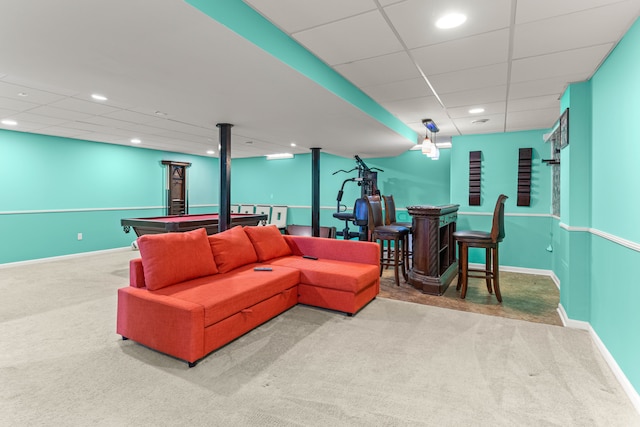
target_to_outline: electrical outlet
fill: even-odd
[[[79,240],[79,241],[83,239],[83,235],[82,233],[78,233],[77,236],[77,240]]]

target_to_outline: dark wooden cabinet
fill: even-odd
[[[164,160],[162,164],[167,166],[167,182],[166,186],[167,200],[167,215],[183,215],[188,214],[187,189],[187,168],[192,164],[190,163],[169,161]]]
[[[412,217],[413,246],[412,251],[413,264],[408,276],[408,282],[416,288],[427,294],[442,295],[457,273],[458,266],[456,256],[455,242],[453,237],[456,227],[458,205],[445,205],[441,206],[411,206],[407,207],[408,212]]]

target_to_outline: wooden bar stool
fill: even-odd
[[[396,285],[399,286],[399,269],[401,268],[402,274],[406,282],[407,278],[406,266],[407,264],[407,252],[409,228],[395,225],[385,225],[383,221],[382,210],[382,206],[380,196],[368,196],[366,199],[368,207],[369,217],[368,226],[369,240],[373,242],[380,242],[381,255],[380,258],[380,276],[385,266],[393,266],[394,268]],[[394,244],[393,259],[389,254],[385,257],[385,242]]]
[[[491,232],[468,230],[460,230],[453,233],[454,239],[458,242],[459,254],[459,258],[457,290],[462,289],[460,295],[463,300],[466,297],[468,278],[473,277],[485,278],[487,287],[489,293],[493,293],[492,288],[495,290],[495,294],[498,301],[502,303],[502,299],[499,286],[499,243],[505,238],[504,223],[504,202],[508,197],[502,193],[498,198],[494,211]],[[485,269],[468,269],[468,247],[485,248],[486,252]],[[478,272],[483,274],[469,274],[469,272]]]
[[[412,222],[398,222],[396,218],[396,210],[393,195],[387,195],[389,196],[382,195],[384,203],[385,225],[394,225],[401,226],[405,227],[409,229],[409,234],[408,239],[412,239]],[[407,268],[409,268],[409,262],[412,261],[412,251],[407,248]],[[388,251],[388,255],[390,255],[391,248],[389,243]]]

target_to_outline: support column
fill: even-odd
[[[321,148],[311,148],[312,154],[312,207],[311,211],[312,215],[311,223],[312,227],[312,236],[319,237],[320,233],[320,152]]]
[[[231,129],[234,125],[227,123],[219,123],[216,125],[219,129],[220,151],[219,159],[220,167],[220,180],[219,203],[219,217],[218,232],[226,231],[231,225],[230,205],[230,197],[231,185],[230,181],[231,167]]]

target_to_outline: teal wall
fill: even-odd
[[[0,179],[11,184],[0,200],[0,238],[7,243],[0,246],[0,263],[6,263],[129,246],[136,236],[132,233],[125,234],[119,224],[122,218],[164,215],[166,202],[166,170],[161,160],[184,161],[192,164],[188,169],[189,213],[217,212],[219,199],[219,159],[154,150],[18,132],[0,130],[0,158],[9,159],[0,171]],[[290,159],[268,161],[264,158],[233,159],[231,169],[232,203],[289,205],[287,223],[311,225],[311,154],[306,154]],[[449,200],[450,150],[442,150],[440,161],[432,161],[416,150],[391,158],[363,159],[369,167],[384,169],[379,174],[379,187],[384,194],[393,194],[398,208],[398,220],[410,220],[404,208],[412,204],[444,204]],[[343,228],[345,224],[331,217],[336,210],[336,196],[344,179],[357,176],[357,172],[332,174],[338,170],[352,170],[356,165],[355,160],[321,153],[321,225]],[[361,189],[354,183],[347,183],[342,201],[350,210]],[[77,240],[78,232],[83,234],[83,240]]]
[[[287,222],[291,224],[311,225],[311,154],[296,155],[294,159],[270,160],[259,158],[233,159],[232,164],[232,190],[231,201],[235,204],[256,204],[289,205]],[[406,206],[417,204],[445,204],[449,201],[450,150],[441,150],[441,158],[436,161],[431,160],[417,151],[408,151],[396,157],[363,159],[367,166],[384,170],[378,173],[378,186],[383,195],[393,195],[398,209],[397,217],[399,221],[411,221],[405,210]],[[356,166],[355,160],[321,152],[320,161],[320,196],[321,214],[320,221],[322,226],[335,226],[339,231],[344,227],[344,223],[332,217],[337,207],[337,194],[344,180],[357,176],[357,172],[343,173],[333,173],[340,170],[349,171]],[[360,192],[360,187],[355,183],[349,182],[345,185],[342,202],[350,211]]]
[[[551,185],[551,169],[541,162],[541,158],[549,158],[550,146],[544,142],[543,135],[549,129],[518,132],[462,136],[454,137],[451,158],[451,203],[461,204],[457,228],[464,229],[490,230],[493,211],[499,194],[504,194],[509,197],[505,204],[505,228],[506,236],[500,251],[500,263],[507,266],[550,270],[552,266],[552,257],[547,248],[551,242],[553,221],[550,215]],[[531,202],[530,206],[517,206],[517,192],[518,158],[520,148],[533,148]],[[468,205],[469,174],[469,155],[470,151],[482,151],[482,169],[481,206],[472,206]],[[471,262],[484,263],[484,250],[471,248],[469,255]]]
[[[569,146],[561,151],[561,218],[554,221],[554,243],[553,270],[561,282],[560,303],[570,319],[588,322],[602,341],[634,388],[640,391],[640,339],[640,311],[638,307],[640,289],[630,267],[640,264],[640,229],[637,225],[637,219],[640,215],[640,198],[636,197],[640,173],[638,166],[640,147],[637,141],[637,121],[640,110],[640,57],[637,53],[640,46],[640,23],[636,22],[589,82],[571,84],[561,99],[562,110],[569,108]]]
[[[563,104],[569,108],[569,145],[561,150],[561,207],[560,224],[565,225],[557,230],[558,234],[563,235],[564,246],[558,247],[559,264],[562,268],[562,283],[561,303],[570,318],[575,320],[588,321],[591,294],[590,265],[584,261],[590,259],[591,235],[587,230],[591,223],[592,163],[592,104],[591,81],[573,84],[562,98]],[[576,231],[577,227],[586,231]],[[568,226],[573,231],[567,231]]]
[[[200,209],[205,209],[218,201],[217,159],[63,138],[0,130],[0,156],[4,161],[0,174],[0,180],[6,184],[0,202],[0,263],[12,262],[128,246],[134,239],[134,234],[125,234],[120,226],[121,218],[164,214],[166,172],[161,160],[185,161],[193,163],[188,171],[191,205],[204,205]],[[81,242],[77,238],[78,232],[84,234]]]
[[[587,262],[591,267],[589,273],[591,281],[589,313],[589,322],[607,347],[635,389],[640,391],[640,312],[638,305],[640,298],[640,286],[632,268],[640,264],[640,228],[637,223],[640,216],[640,199],[638,195],[640,147],[638,143],[638,119],[640,115],[640,63],[640,21],[635,23],[592,79],[592,163],[591,226],[598,234],[605,233],[627,242],[627,246],[620,245],[595,234],[591,235],[591,255]]]

